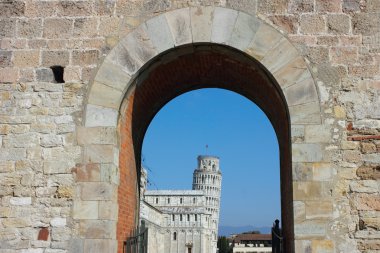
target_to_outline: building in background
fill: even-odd
[[[234,237],[232,242],[233,248],[233,253],[265,253],[272,252],[272,235],[270,234],[264,234],[246,233],[242,233],[244,234],[239,234]]]
[[[221,183],[222,177],[219,165],[219,158],[214,156],[198,156],[198,165],[193,174],[193,181],[192,190],[146,190],[147,173],[143,168],[142,175],[140,209],[140,220],[148,230],[148,253],[158,253],[162,252],[169,253],[217,253],[217,243],[220,205]]]

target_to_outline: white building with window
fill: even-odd
[[[217,253],[217,242],[219,218],[221,186],[221,182],[222,176],[219,167],[219,158],[214,156],[198,156],[198,167],[194,170],[192,190],[146,190],[146,171],[143,170],[142,175],[143,180],[141,194],[143,196],[140,202],[140,220],[148,229],[148,253]]]

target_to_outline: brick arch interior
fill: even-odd
[[[118,252],[122,252],[122,243],[136,224],[138,214],[137,189],[139,174],[141,151],[144,135],[152,119],[161,108],[172,99],[188,91],[203,88],[220,88],[233,91],[249,99],[255,103],[264,111],[274,127],[278,139],[280,154],[280,163],[282,224],[284,231],[286,252],[294,252],[294,234],[291,150],[290,131],[290,121],[288,107],[281,89],[271,74],[257,61],[245,54],[230,47],[212,44],[194,44],[170,50],[156,57],[146,65],[133,82],[124,100],[119,128],[120,136],[120,183],[118,192],[119,214],[117,228]]]

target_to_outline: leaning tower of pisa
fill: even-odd
[[[211,252],[216,252],[217,246],[218,227],[219,221],[220,200],[221,192],[221,185],[222,175],[219,166],[219,158],[215,156],[198,156],[198,167],[194,171],[193,175],[193,179],[192,190],[203,190],[206,198],[206,207],[207,211],[211,214],[211,220],[209,221],[211,226],[212,246],[213,251]]]

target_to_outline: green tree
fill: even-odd
[[[229,242],[228,239],[224,236],[220,236],[218,237],[217,246],[219,250],[219,253],[232,253],[232,248],[233,247],[229,246]]]

